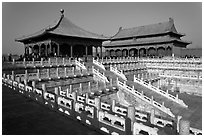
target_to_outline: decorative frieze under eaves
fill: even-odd
[[[25,44],[25,47],[33,47],[35,45],[41,46],[42,44],[47,45],[51,44],[51,40],[44,40],[46,41],[42,41],[33,43]]]
[[[143,48],[147,49],[152,48],[156,48],[156,49],[160,47],[166,48],[165,49],[169,47],[172,48],[173,46],[173,44],[171,43],[167,44],[163,44],[151,45],[147,45],[137,46],[133,45],[125,46],[118,46],[110,47],[106,47],[104,48],[109,50],[112,49],[119,49],[123,50],[124,49],[129,49],[127,50],[132,49],[133,49],[133,48],[138,50],[139,49]]]
[[[102,45],[102,43],[97,41],[85,40],[73,40],[75,39],[69,40],[70,39],[65,40],[55,39],[57,40],[52,40],[53,43],[56,43],[60,45],[64,44],[73,45],[71,46],[78,45],[83,45],[88,46],[101,47]]]

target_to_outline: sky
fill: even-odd
[[[60,9],[65,9],[64,15],[75,24],[88,31],[102,35],[111,36],[115,35],[118,31],[119,27],[128,28],[168,21],[171,16],[174,20],[175,26],[178,32],[186,34],[182,39],[193,43],[188,46],[188,48],[202,48],[202,3],[196,2],[184,2],[179,3],[177,2],[165,3],[155,2],[152,3],[148,2],[143,3],[135,2],[129,3],[119,2],[93,3],[89,2],[85,3],[79,2],[75,3],[67,2],[68,3],[60,2],[56,3],[50,2],[43,3],[41,2],[33,3],[29,2],[25,3],[14,3],[2,2],[2,54],[24,54],[24,47],[22,43],[16,42],[14,40],[24,35],[28,35],[38,31],[42,29],[51,24],[59,18],[60,14]]]

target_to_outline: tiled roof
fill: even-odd
[[[142,36],[149,35],[159,34],[163,33],[172,32],[182,36],[183,34],[178,33],[176,30],[175,25],[174,27],[174,22],[172,18],[169,18],[169,21],[167,22],[160,23],[148,25],[131,28],[125,29],[120,28],[117,34],[112,37],[111,39],[118,39],[132,37]]]
[[[22,37],[14,39],[16,40],[14,41],[19,41],[19,42],[32,38],[39,36],[40,36],[46,33],[45,29],[43,29],[39,31],[29,35],[23,35]]]
[[[175,38],[162,38],[160,39],[150,40],[142,41],[138,41],[133,39],[123,40],[111,41],[103,44],[104,47],[112,46],[116,46],[131,45],[136,45],[149,44],[156,43],[167,42],[171,42],[175,41],[184,43],[189,44],[190,42],[183,41]]]
[[[23,41],[32,38],[40,36],[46,33],[48,33],[60,35],[75,37],[86,38],[95,39],[99,39],[104,40],[108,39],[108,38],[102,35],[99,35],[85,30],[79,27],[73,23],[62,14],[59,20],[54,23],[53,25],[49,25],[49,26],[37,32],[30,35],[24,36],[20,38],[16,39],[16,41]]]

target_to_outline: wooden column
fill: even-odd
[[[100,48],[100,57],[102,58],[103,57],[102,52],[102,45]]]
[[[57,48],[57,56],[61,55],[60,54],[60,47],[58,43]]]
[[[109,50],[105,50],[105,55],[107,60],[107,57],[110,57],[110,53]]]
[[[165,46],[165,55],[162,56],[168,56],[167,46],[166,48]]]
[[[55,48],[57,47],[53,47],[53,51],[52,51],[55,56],[56,50]]]
[[[28,56],[30,53],[30,47],[28,47]]]
[[[132,56],[132,52],[130,48],[128,51],[128,56],[131,57]]]
[[[27,47],[25,45],[24,50],[24,55],[27,56]]]
[[[146,51],[148,57],[149,57],[151,52],[149,52],[149,48],[147,48]]]
[[[88,55],[88,46],[86,44],[85,49],[86,58]]]
[[[50,42],[49,47],[49,54],[51,54],[52,50],[52,44]]]
[[[34,52],[34,44],[33,46],[32,44],[31,49],[32,55]]]
[[[129,57],[129,50],[127,48],[126,57]]]
[[[49,55],[48,54],[48,51],[47,46],[49,45],[45,45],[45,56]]]
[[[158,48],[156,46],[155,50],[156,48],[156,55],[158,58]]]
[[[41,53],[41,45],[37,45],[39,46],[38,54],[40,57]]]
[[[27,47],[26,50],[26,54],[29,55],[29,47]]]
[[[95,50],[95,56],[97,56],[98,52],[98,47],[96,45]]]
[[[148,55],[148,51],[146,47],[145,49],[145,55],[147,58]]]
[[[70,56],[73,57],[73,46],[71,44],[70,49]]]

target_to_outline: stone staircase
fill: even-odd
[[[158,88],[154,86],[149,83],[143,82],[145,81],[138,79],[134,74],[134,82],[138,84],[143,86],[145,88],[152,92],[154,92],[159,95],[167,99],[173,101],[171,102],[177,103],[177,104],[182,106],[183,107],[188,107],[183,101],[178,98],[178,96],[176,96],[176,97],[170,94],[169,93],[159,89],[160,88]]]
[[[177,108],[178,106],[180,110],[180,107],[176,104],[175,104],[171,101],[167,99],[162,96],[158,96],[158,94],[153,93],[155,92],[150,91],[150,93],[148,94],[144,91],[143,91],[145,87],[143,85],[139,90],[138,88],[133,81],[129,81],[127,80],[128,85],[124,84],[124,79],[121,77],[120,77],[113,72],[108,68],[104,71],[104,69],[99,66],[94,64],[90,62],[85,64],[87,68],[88,67],[92,67],[93,66],[97,68],[100,72],[105,74],[109,80],[110,82],[111,80],[112,84],[117,85],[119,88],[131,93],[138,98],[139,98],[144,101],[148,104],[155,107],[156,108],[165,113],[166,113],[172,117],[174,117],[173,113],[170,111],[169,106],[170,108],[172,104],[172,106]],[[138,90],[133,89],[132,86],[133,86]],[[144,94],[141,92],[142,90],[144,93]]]
[[[176,115],[180,112],[178,111],[186,110],[187,108],[169,99],[168,99],[160,94],[149,89],[144,87],[144,86],[134,82],[130,81],[126,82],[131,85],[135,85],[134,86],[137,90],[141,92],[146,96],[150,98],[154,98],[152,99],[156,101],[161,104],[162,104],[167,108],[169,108],[174,115]]]

